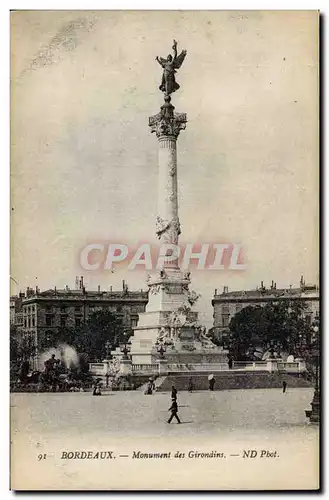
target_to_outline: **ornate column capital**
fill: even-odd
[[[151,129],[151,133],[156,133],[158,139],[171,137],[175,140],[178,138],[180,131],[185,129],[187,120],[186,113],[178,113],[174,112],[174,106],[170,102],[170,97],[166,95],[165,102],[158,114],[149,117],[149,125]]]

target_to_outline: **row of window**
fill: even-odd
[[[33,316],[31,317],[27,317],[29,318],[25,317],[24,320],[24,327],[27,328],[35,327],[35,317]]]
[[[227,328],[229,325],[230,319],[231,317],[228,310],[225,314],[223,310],[221,318],[223,320],[221,321],[222,325],[220,326]],[[312,313],[308,312],[306,312],[305,315],[306,318],[310,323],[312,319]],[[242,304],[237,304],[236,307],[236,313],[240,311],[243,307]],[[234,315],[233,313],[232,316]]]
[[[53,326],[54,324],[54,317],[51,315],[46,315],[46,326]],[[66,327],[67,325],[67,317],[65,316],[61,316],[60,319],[60,326],[62,327]],[[75,327],[80,327],[82,322],[81,317],[77,317],[76,315],[75,320]]]
[[[229,326],[230,318],[230,316],[228,315],[222,315],[222,327],[226,327],[225,328]]]
[[[234,309],[234,304],[230,305],[222,305],[222,314],[230,314],[230,312],[233,313],[235,312],[236,313],[241,311],[243,307],[246,307],[246,305],[239,303],[235,304],[235,308]]]
[[[101,309],[107,309],[110,307],[106,305],[88,305],[89,311],[95,311]],[[68,312],[74,306],[70,306],[60,305],[59,310],[60,308],[60,312],[64,314]],[[54,306],[48,305],[44,308],[46,313],[53,313],[56,308],[57,310],[57,306]],[[35,312],[35,306],[25,306],[24,311],[26,313],[30,313]],[[83,306],[79,305],[75,305],[74,308],[75,312],[77,312],[81,313],[83,309]],[[122,312],[122,306],[119,306],[113,309],[117,312]]]
[[[33,306],[24,306],[23,309],[23,313],[26,314],[30,314],[35,313],[36,308],[35,305],[31,305]]]
[[[24,318],[24,327],[27,328],[35,327],[35,318],[33,317],[27,317],[29,318]],[[54,316],[52,315],[46,315],[46,326],[54,326]],[[68,323],[67,321],[67,317],[65,316],[61,316],[60,319],[60,326],[62,327],[66,327]],[[76,316],[75,319],[75,327],[80,327],[82,323],[82,321],[81,317]],[[131,318],[131,326],[133,327],[137,326],[138,320],[138,318]]]
[[[236,304],[235,305],[235,309],[233,303],[230,307],[230,305],[222,305],[221,326],[225,328],[228,328],[230,321],[230,317],[237,313],[241,311],[245,305],[241,304],[242,303],[238,303]]]

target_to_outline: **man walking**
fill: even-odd
[[[286,381],[283,381],[282,385],[283,387],[283,393],[287,392],[286,391],[287,385]]]
[[[172,385],[171,398],[173,399],[177,399],[177,390],[174,385],[173,383]]]
[[[174,417],[175,417],[179,425],[181,422],[179,418],[177,412],[178,414],[178,409],[177,400],[174,398],[172,398],[172,404],[168,411],[171,411],[171,415],[168,421],[169,425],[170,424],[173,418]]]

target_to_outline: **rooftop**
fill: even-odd
[[[121,290],[112,290],[112,285],[109,290],[101,290],[99,285],[97,290],[87,290],[83,283],[83,278],[82,278],[76,282],[76,288],[71,289],[67,286],[64,288],[58,288],[56,287],[41,291],[37,285],[36,288],[27,287],[26,291],[10,297],[10,301],[13,302],[31,300],[42,298],[84,298],[93,299],[91,298],[100,299],[139,299],[148,301],[148,292],[142,289],[130,291],[127,285],[123,279]]]
[[[287,288],[283,288],[277,289],[276,284],[273,280],[270,287],[265,287],[263,281],[261,282],[260,286],[255,289],[249,290],[229,291],[228,287],[224,285],[222,293],[218,293],[216,288],[214,295],[214,299],[245,298],[280,297],[286,296],[297,297],[301,297],[307,295],[314,295],[315,297],[319,295],[319,290],[316,284],[306,284],[302,275],[300,283],[300,286],[294,288],[291,286]]]

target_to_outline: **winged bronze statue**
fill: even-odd
[[[177,55],[177,43],[174,39],[172,50],[173,48],[174,58],[170,53],[165,60],[163,57],[156,57],[156,59],[163,68],[164,69],[162,77],[161,85],[158,88],[168,96],[180,88],[179,84],[176,82],[175,77],[176,69],[180,68],[187,54],[186,50],[182,50],[181,55]]]

